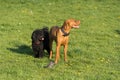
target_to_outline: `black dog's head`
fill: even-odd
[[[39,29],[35,30],[32,34],[31,39],[32,39],[32,43],[36,44],[36,45],[40,44],[40,42],[44,40],[44,34],[43,30]]]

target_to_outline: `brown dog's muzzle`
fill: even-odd
[[[72,27],[73,28],[79,28],[80,22],[81,21],[75,21]]]

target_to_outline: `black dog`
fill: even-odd
[[[35,57],[38,58],[42,58],[44,54],[44,49],[47,50],[48,53],[50,53],[49,42],[49,32],[47,27],[46,27],[42,29],[37,29],[34,31],[33,32],[31,37],[32,41],[32,47],[34,54]]]

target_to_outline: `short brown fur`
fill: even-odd
[[[79,28],[80,21],[78,20],[73,19],[69,19],[64,22],[62,27],[59,27],[55,26],[51,28],[50,33],[50,60],[52,57],[52,52],[53,54],[52,49],[52,44],[54,39],[56,43],[56,52],[55,63],[56,65],[59,59],[60,55],[59,51],[60,53],[60,47],[61,45],[64,46],[64,60],[67,61],[67,53],[68,43],[70,30],[73,28]],[[65,35],[66,34],[68,35]]]

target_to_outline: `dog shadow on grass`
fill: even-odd
[[[20,54],[29,55],[33,56],[33,53],[31,48],[29,47],[31,46],[23,45],[19,45],[15,46],[15,48],[6,48],[9,50],[16,53]]]
[[[118,33],[120,36],[120,30],[115,30],[117,34]]]

